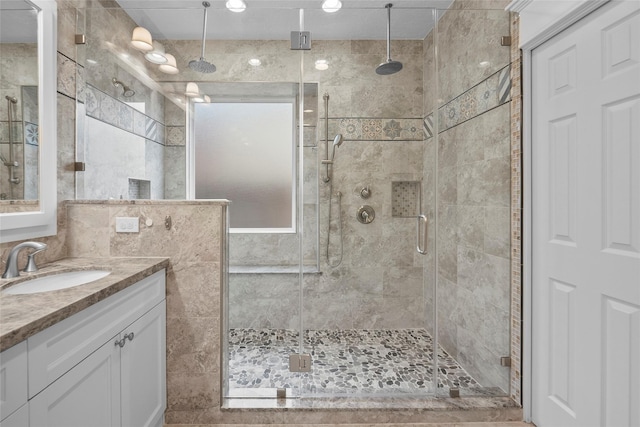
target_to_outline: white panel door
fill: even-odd
[[[640,427],[640,1],[614,1],[604,6],[539,47],[532,52],[532,315],[532,371],[532,416],[536,426],[579,426]]]

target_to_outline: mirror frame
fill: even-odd
[[[32,211],[0,214],[0,243],[55,235],[57,231],[57,4],[55,0],[27,0],[37,11],[38,33],[38,77],[39,127],[39,184],[38,195],[39,205],[38,210]]]

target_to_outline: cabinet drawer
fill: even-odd
[[[122,330],[165,298],[165,269],[156,273],[94,305],[52,326],[28,339],[29,387],[29,398],[34,396],[66,372],[79,363],[107,341],[112,339]]]
[[[27,402],[27,343],[24,341],[0,353],[0,419],[5,419],[11,414]]]

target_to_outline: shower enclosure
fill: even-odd
[[[207,33],[206,52],[201,53],[202,8],[150,9],[86,9],[80,33],[96,31],[79,57],[86,62],[82,100],[77,111],[87,117],[78,133],[77,157],[88,169],[77,181],[77,198],[137,198],[145,184],[147,198],[231,198],[227,277],[222,286],[222,395],[228,399],[262,398],[397,397],[508,395],[510,386],[510,202],[510,49],[505,40],[511,32],[505,1],[482,2],[482,10],[471,0],[454,0],[447,8],[423,7],[413,2],[394,2],[389,36],[386,31],[389,8],[382,4],[350,4],[334,14],[325,13],[318,4],[302,9],[251,5],[240,15],[225,10],[222,3],[211,2],[207,28],[220,29],[228,20],[276,22],[286,30],[252,39],[241,33]],[[155,16],[174,17],[193,23],[193,34],[181,35],[162,28],[154,35],[177,60],[178,74],[164,74],[144,63],[153,82],[139,76],[130,51],[126,56],[116,47],[129,42],[132,28]],[[204,56],[217,67],[214,73],[201,73],[186,66],[191,59]],[[390,42],[394,60],[403,66],[395,74],[379,75],[375,68],[389,59]],[[119,25],[126,20],[128,30],[111,38],[108,29]],[[296,49],[306,36],[311,35],[310,49]],[[108,134],[111,145],[95,143]],[[127,163],[111,153],[116,151],[127,155]],[[123,97],[123,87],[131,88],[131,97]],[[114,89],[113,78],[123,86]]]
[[[506,395],[509,391],[509,367],[503,365],[510,355],[509,128],[510,50],[500,44],[501,36],[509,36],[509,15],[501,10],[472,10],[455,3],[450,11],[394,6],[392,33],[394,56],[405,67],[395,75],[376,75],[376,66],[385,59],[385,20],[388,10],[376,7],[340,10],[342,14],[378,23],[379,37],[373,41],[363,34],[353,34],[349,40],[322,40],[322,29],[333,26],[333,17],[318,9],[304,10],[302,30],[311,31],[312,50],[287,52],[292,79],[302,66],[300,84],[317,84],[317,96],[298,98],[297,161],[297,231],[293,234],[236,231],[233,226],[234,204],[230,206],[231,225],[228,285],[225,289],[225,397],[414,397],[434,395]],[[431,30],[417,36],[401,32],[401,27],[417,19]],[[482,26],[481,34],[472,32],[472,25]],[[315,68],[320,60],[328,69]],[[306,117],[312,111],[317,120]]]

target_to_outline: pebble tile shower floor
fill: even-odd
[[[288,365],[289,355],[298,351],[298,336],[296,331],[280,329],[231,329],[229,335],[229,389],[262,388],[291,388],[302,387],[303,393],[318,394],[339,394],[352,393],[373,394],[429,392],[432,387],[433,359],[433,343],[430,334],[424,329],[376,330],[306,330],[304,334],[304,352],[312,355],[312,372],[299,374],[289,372]],[[460,389],[460,395],[488,394],[444,349],[438,348],[438,391],[447,393],[451,387]]]

